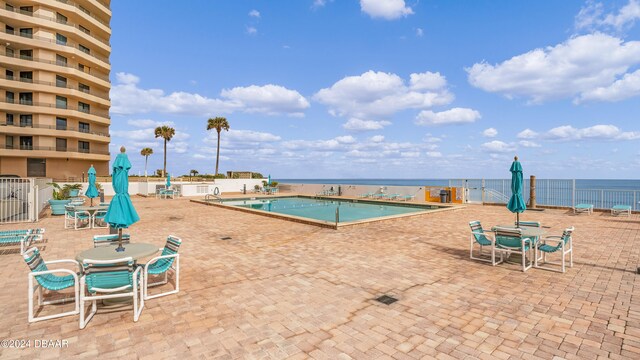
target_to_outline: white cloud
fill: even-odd
[[[231,101],[232,103],[241,105],[245,112],[253,113],[255,112],[273,115],[284,113],[296,116],[303,116],[302,111],[310,106],[309,102],[299,93],[294,90],[290,90],[278,85],[270,85],[259,86],[253,85],[246,87],[236,87],[228,90],[226,89],[221,92],[221,96]]]
[[[384,141],[385,137],[382,135],[374,135],[376,136],[372,136],[369,140],[374,143],[379,143]]]
[[[640,95],[640,70],[636,70],[635,72],[626,74],[620,79],[605,87],[599,87],[585,92],[580,95],[579,99],[576,99],[576,103],[587,101],[606,101],[613,102],[622,100]]]
[[[164,125],[170,126],[174,126],[175,124],[173,122],[169,121],[160,122],[149,119],[131,119],[127,121],[127,124],[135,127],[142,128],[148,128],[153,127],[153,128]]]
[[[524,130],[517,134],[517,137],[521,139],[532,139],[537,137],[538,135],[538,133],[528,128]]]
[[[410,89],[415,91],[426,90],[436,90],[445,88],[447,84],[446,78],[438,72],[434,73],[429,71],[422,73],[414,73],[410,74]]]
[[[413,10],[405,4],[405,0],[360,0],[361,11],[373,18],[382,18],[388,20],[393,20],[413,14]]]
[[[533,102],[542,102],[546,100],[573,97],[578,97],[600,87],[607,87],[628,71],[630,67],[640,64],[640,41],[626,41],[600,32],[571,38],[560,44],[542,49],[536,49],[514,57],[496,65],[492,65],[485,62],[477,63],[467,69],[469,82],[474,86],[489,92],[501,93],[510,98],[520,96],[527,97]]]
[[[476,110],[465,108],[452,108],[452,109],[440,112],[435,112],[428,110],[421,111],[416,118],[416,125],[436,125],[459,124],[472,123],[481,117],[480,113]]]
[[[609,13],[605,15],[603,9],[603,4],[595,1],[588,1],[586,5],[580,11],[576,17],[575,22],[576,29],[584,29],[591,30],[599,28],[612,28],[620,31],[633,25],[640,17],[640,1],[636,0],[629,0],[629,2],[616,13]]]
[[[254,35],[257,34],[258,31],[256,27],[251,26],[247,26],[246,31],[246,33],[250,35]]]
[[[524,130],[517,135],[517,138],[529,140],[538,138],[546,140],[559,141],[592,140],[633,140],[640,139],[640,131],[623,131],[614,125],[599,124],[590,127],[580,128],[576,128],[570,125],[564,125],[553,128],[543,133],[539,133],[529,129]],[[522,140],[519,144],[523,144]]]
[[[352,118],[342,125],[343,129],[354,131],[368,131],[379,130],[391,124],[391,122],[387,121],[362,120],[356,118]]]
[[[262,86],[254,85],[222,90],[220,98],[209,98],[196,93],[180,92],[174,92],[167,95],[162,89],[145,89],[138,87],[139,78],[134,75],[125,73],[116,73],[117,82],[112,88],[111,93],[112,106],[111,111],[116,114],[131,114],[152,112],[178,114],[194,114],[207,116],[237,112],[260,113],[271,115],[286,114],[292,116],[302,116],[304,110],[310,106],[308,101],[296,91],[277,85],[270,84]]]
[[[260,18],[261,16],[260,12],[254,9],[252,10],[247,14],[251,17]]]
[[[429,151],[425,153],[427,154],[426,155],[433,158],[437,158],[442,157],[442,154],[440,152],[436,151]]]
[[[424,30],[421,28],[417,28],[416,31],[416,36],[419,37],[423,37],[424,35]]]
[[[613,125],[597,125],[581,129],[568,125],[556,127],[548,131],[544,136],[546,139],[555,140],[586,140],[590,139],[597,140],[631,140],[640,139],[640,131],[623,132],[617,127]]]
[[[521,140],[520,142],[519,140],[519,145],[520,145],[527,148],[535,148],[540,147],[542,146],[532,141],[526,140]]]
[[[503,153],[515,151],[516,147],[512,144],[509,144],[502,141],[496,140],[492,140],[494,141],[483,143],[481,146],[482,149],[488,152],[497,153]]]
[[[401,152],[400,155],[401,157],[406,158],[416,158],[420,157],[420,154],[422,154],[418,151],[412,151],[408,152]]]
[[[486,137],[494,137],[498,135],[498,131],[494,128],[488,128],[484,130],[482,134]]]
[[[318,8],[323,7],[328,3],[326,2],[334,1],[332,0],[314,0],[312,6],[312,8]]]
[[[348,116],[361,119],[365,118],[379,120],[406,109],[423,109],[438,105],[445,105],[453,101],[453,95],[445,88],[440,87],[437,91],[423,90],[418,90],[406,86],[404,80],[395,74],[380,72],[369,71],[357,76],[348,76],[336,82],[329,88],[323,88],[314,95],[315,100],[329,107],[330,114],[336,116]],[[441,75],[430,73],[423,74],[411,74],[414,81],[411,85],[419,88],[427,86],[437,86],[436,80]]]
[[[167,143],[167,147],[171,152],[180,153],[188,152],[190,135],[186,130],[176,127],[173,122],[163,122],[145,119],[139,120],[128,120],[127,123],[136,128],[132,130],[111,130],[112,142],[125,145],[129,150],[134,152],[138,151],[144,147],[152,147],[156,153],[161,152],[164,140],[161,138],[156,138],[154,131],[156,127],[166,125],[175,128],[175,134],[171,140]]]
[[[281,137],[270,133],[264,132],[260,132],[249,130],[237,130],[231,129],[224,134],[224,138],[231,141],[244,142],[273,142],[281,140]],[[217,132],[211,130],[210,135],[211,137],[215,137],[217,142]]]
[[[349,135],[345,136],[339,136],[334,139],[337,141],[343,144],[352,144],[356,142],[356,140],[353,136]]]

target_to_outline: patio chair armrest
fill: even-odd
[[[78,266],[80,266],[80,264],[78,261],[71,259],[58,259],[60,260],[45,261],[45,264],[49,265],[49,264],[68,263],[72,263]]]
[[[68,269],[48,269],[50,270],[39,271],[29,272],[29,276],[34,276],[50,274],[61,273],[65,273],[69,275],[73,275],[74,281],[78,282],[78,273]]]
[[[116,259],[110,260],[97,260],[90,259],[88,260],[92,260],[88,263],[97,264],[109,264],[134,261],[132,257],[125,257],[123,258]],[[85,259],[85,263],[86,261],[87,259]]]
[[[556,245],[564,241],[562,239],[561,237],[556,237],[559,239],[555,239],[548,237],[543,239],[542,239],[540,243],[542,244],[546,244],[548,242],[552,242],[556,244]]]
[[[529,237],[522,237],[521,240],[523,245],[527,243],[527,242],[531,245],[533,245],[533,239]]]
[[[152,264],[159,260],[163,259],[176,258],[180,255],[178,253],[174,253],[176,254],[163,255],[155,257],[149,260],[144,266],[145,273],[147,270],[148,272],[148,267]]]
[[[545,239],[550,239],[551,237],[551,239],[555,238],[560,239],[563,237],[559,235],[548,235],[550,236],[545,236]]]

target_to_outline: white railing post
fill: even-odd
[[[481,181],[481,200],[484,205],[485,202],[485,181],[484,177]]]
[[[637,191],[634,191],[633,194],[633,209],[636,210],[637,208],[637,199],[636,195]]]
[[[601,205],[600,208],[602,209],[606,208],[604,206],[604,189],[602,189],[601,192],[601,202],[600,200]]]
[[[574,178],[572,181],[572,207],[575,207],[576,188],[576,182]]]
[[[34,199],[33,203],[33,207],[31,208],[33,216],[33,222],[37,222],[39,219],[39,209],[40,205],[39,192],[39,186],[35,185],[33,189]]]

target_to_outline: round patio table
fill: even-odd
[[[133,260],[137,260],[141,258],[149,257],[159,251],[158,245],[156,245],[145,243],[131,243],[122,245],[126,249],[121,252],[115,251],[117,244],[106,246],[98,247],[83,251],[77,255],[76,260],[80,263],[82,263],[84,259],[101,260],[114,260],[129,257],[133,258]]]
[[[538,238],[546,234],[546,230],[540,227],[525,226],[521,226],[517,229],[520,229],[523,237],[529,237]],[[516,225],[498,225],[492,228],[493,231],[496,227],[511,229],[516,229]]]

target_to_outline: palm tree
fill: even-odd
[[[164,177],[166,173],[167,146],[167,142],[170,141],[175,134],[175,129],[165,125],[158,127],[155,130],[155,138],[163,137],[164,141],[164,163],[162,177]]]
[[[215,175],[218,175],[219,161],[220,139],[220,135],[222,130],[229,131],[229,123],[225,117],[217,117],[215,118],[209,118],[207,125],[207,130],[216,129],[217,133],[217,145],[216,162]]]
[[[146,147],[141,150],[140,154],[145,157],[145,177],[147,177],[147,168],[148,156],[152,155],[153,153],[153,149],[148,147]]]
[[[190,177],[190,182],[191,180],[191,176],[195,176],[194,177],[198,174],[200,173],[197,170],[193,169],[192,170],[191,169],[189,173]]]

